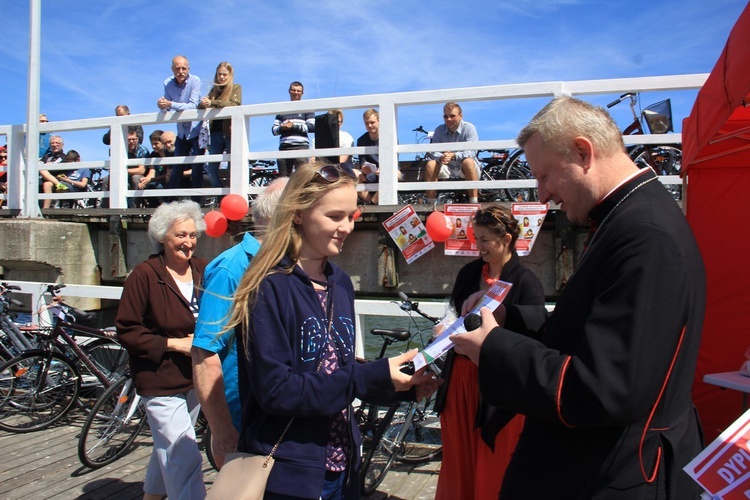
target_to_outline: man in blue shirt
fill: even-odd
[[[201,83],[199,78],[189,74],[189,62],[184,56],[178,55],[172,61],[173,76],[164,81],[164,95],[158,99],[157,104],[161,111],[181,111],[197,109],[200,102],[200,93]],[[177,135],[175,145],[175,156],[197,155],[201,154],[198,142],[198,138],[201,126],[201,121],[194,122],[181,122],[177,124]],[[174,189],[181,187],[182,172],[186,169],[186,165],[174,165],[174,173],[180,175],[172,175],[167,188]],[[192,186],[197,187],[202,186],[202,167],[192,168],[191,182]]]
[[[234,331],[221,335],[229,315],[235,291],[251,259],[257,252],[264,234],[287,180],[285,176],[271,183],[253,203],[253,219],[258,239],[246,232],[241,242],[220,254],[205,269],[203,279],[205,290],[202,294],[192,351],[193,374],[196,392],[210,427],[212,452],[217,466],[221,466],[227,453],[234,452],[238,441],[242,418],[241,403],[239,398],[237,352]]]
[[[474,150],[457,151],[432,152],[427,155],[429,159],[425,167],[425,182],[431,182],[438,180],[455,179],[478,180],[480,171],[479,163]],[[462,120],[462,109],[456,102],[448,102],[444,107],[444,124],[436,128],[431,141],[433,143],[466,142],[479,141],[475,125]],[[478,203],[478,189],[469,189],[469,203]],[[425,192],[428,203],[434,202],[436,192],[434,190]]]

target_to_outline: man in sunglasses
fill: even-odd
[[[425,167],[425,181],[430,182],[437,180],[459,179],[472,180],[479,180],[480,167],[474,150],[466,150],[462,151],[455,151],[433,152],[428,153],[428,161]],[[443,109],[444,124],[437,127],[434,132],[431,142],[436,143],[470,142],[479,140],[476,128],[473,124],[462,120],[462,108],[456,102],[448,102]],[[478,189],[469,189],[469,203],[478,203]],[[430,205],[435,200],[436,192],[432,190],[426,192],[427,201]]]
[[[525,331],[500,305],[494,315],[483,307],[481,328],[453,337],[457,352],[468,355],[478,365],[480,390],[483,401],[526,416],[525,426],[502,485],[500,500],[522,498],[699,499],[700,489],[682,469],[702,448],[702,432],[691,394],[704,316],[706,293],[705,271],[699,249],[684,214],[650,168],[640,170],[627,155],[619,128],[604,109],[570,97],[558,97],[544,107],[520,133],[517,142],[524,149],[532,173],[537,180],[540,201],[557,203],[572,223],[591,224],[591,232],[572,275],[545,324]]]

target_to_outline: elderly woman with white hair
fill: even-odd
[[[129,353],[131,373],[138,393],[143,397],[154,444],[144,483],[144,499],[157,499],[166,494],[169,498],[192,499],[206,497],[202,474],[202,459],[195,436],[194,425],[200,408],[193,384],[190,352],[198,309],[198,296],[206,261],[194,256],[198,237],[206,228],[198,203],[190,201],[181,201],[162,205],[154,211],[147,232],[159,251],[133,269],[125,282],[116,320],[118,337]]]

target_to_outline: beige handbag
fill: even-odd
[[[207,493],[206,500],[262,500],[270,473],[274,463],[273,456],[295,418],[291,418],[275,445],[267,456],[241,452],[232,453],[227,455],[226,460],[215,480],[213,485]],[[328,332],[330,333],[332,325],[332,313],[328,320]],[[323,362],[322,357],[316,371],[321,369]],[[334,306],[331,304],[331,313]]]
[[[273,455],[292,423],[292,417],[268,456],[241,452],[226,455],[226,459],[206,497],[207,500],[262,500],[270,473],[274,463]]]
[[[227,455],[227,461],[222,467],[207,495],[207,500],[262,500],[270,473],[274,463],[273,457],[239,452]]]

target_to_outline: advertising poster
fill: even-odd
[[[407,263],[410,264],[435,247],[434,243],[428,235],[425,227],[411,205],[408,205],[383,222],[384,227],[396,244],[406,260]]]
[[[468,228],[471,218],[476,211],[480,208],[480,204],[446,204],[444,207],[444,213],[451,221],[454,229],[449,239],[445,241],[445,255],[456,256],[473,256],[475,257],[479,255],[476,245],[469,240],[467,234]]]
[[[536,239],[541,230],[544,219],[547,213],[548,207],[547,203],[511,203],[511,211],[514,217],[519,222],[520,233],[516,245],[516,250],[519,256],[525,256],[529,255]]]
[[[464,327],[464,317],[459,317],[450,326],[446,328],[421,352],[416,355],[413,361],[416,371],[447,353],[454,345],[448,337],[453,334],[465,333],[467,331]],[[491,311],[495,310],[507,295],[513,284],[498,280],[486,293],[470,313],[479,314],[479,310],[483,307],[488,307]]]
[[[737,499],[747,500],[750,496],[750,410],[748,410],[683,469],[707,492],[702,498],[730,500]]]

